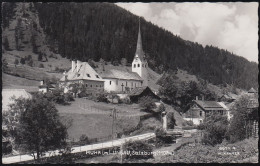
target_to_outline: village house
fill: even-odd
[[[160,97],[155,94],[148,86],[144,87],[140,87],[136,88],[131,91],[130,91],[128,95],[131,101],[136,103],[137,101],[138,103],[139,99],[145,96],[149,96],[157,101],[157,102],[160,101]]]
[[[227,94],[223,94],[219,99],[219,102],[222,102],[229,103],[233,102],[239,97],[235,94],[229,93],[225,93]]]
[[[185,112],[184,116],[184,120],[193,122],[193,124],[198,125],[202,123],[207,116],[213,113],[218,113],[222,115],[227,115],[228,119],[231,119],[230,114],[228,109],[223,102],[209,101],[205,101],[202,97],[202,100],[198,100],[198,97],[196,97],[196,100],[193,100],[193,103],[189,110]]]
[[[67,93],[70,89],[71,91],[71,84],[76,84],[74,83],[80,84],[84,86],[88,92],[93,93],[97,92],[98,91],[103,91],[104,89],[104,81],[94,69],[86,62],[82,62],[78,60],[76,61],[78,62],[72,61],[72,67],[67,73],[65,72],[63,76],[60,80],[59,86],[63,88],[64,88],[64,93]]]
[[[55,86],[50,84],[51,85],[44,84],[44,83],[43,79],[41,82],[40,80],[40,86],[38,86],[39,90],[39,92],[46,93],[55,89]]]
[[[133,60],[132,63],[132,71],[125,71],[113,69],[107,70],[102,73],[101,76],[105,81],[104,89],[108,92],[124,92],[133,90],[134,88],[141,87],[145,87],[148,85],[147,72],[148,65],[147,61],[145,57],[145,54],[142,47],[142,43],[140,27],[140,22],[139,24],[139,28],[138,37],[135,55]]]

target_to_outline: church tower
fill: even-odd
[[[140,17],[139,20],[139,28],[137,44],[135,55],[132,64],[132,72],[136,72],[143,80],[142,86],[148,86],[148,71],[147,73],[148,64],[146,59],[145,54],[142,47],[142,43],[140,27]]]

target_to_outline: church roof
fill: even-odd
[[[8,109],[10,104],[14,103],[14,99],[13,101],[12,97],[18,98],[20,97],[28,99],[33,97],[32,96],[32,95],[24,90],[25,89],[2,89],[2,110],[6,110]]]
[[[101,75],[102,78],[112,78],[117,79],[132,80],[143,80],[137,73],[133,72],[118,70],[115,69],[112,69],[104,71]]]
[[[72,69],[68,71],[69,72],[65,74],[60,80],[61,81],[66,81],[65,78],[65,76],[67,76],[67,80],[85,80],[100,81],[104,81],[94,69],[86,62],[79,62],[79,71],[75,70],[77,69],[77,66],[75,66],[75,69]]]
[[[145,60],[145,56],[142,45],[141,33],[140,26],[140,19],[139,21],[139,28],[138,37],[136,49],[135,56],[138,55],[138,56],[142,62],[143,61]]]

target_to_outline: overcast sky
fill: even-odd
[[[238,55],[244,57],[250,61],[258,62],[258,4],[257,2],[253,2],[247,3],[243,2],[227,3],[193,3],[189,2],[181,3],[116,3],[117,5],[126,9],[136,15],[144,17],[146,20],[158,25],[159,26],[164,28],[186,40],[197,42],[203,45],[203,46],[210,45],[216,46],[220,48],[225,49]]]

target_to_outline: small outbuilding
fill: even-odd
[[[161,98],[154,93],[148,86],[144,86],[146,87],[138,87],[129,92],[129,94],[128,95],[132,103],[133,101],[134,103],[138,102],[139,99],[144,96],[149,96],[157,100],[158,101],[160,101]]]

